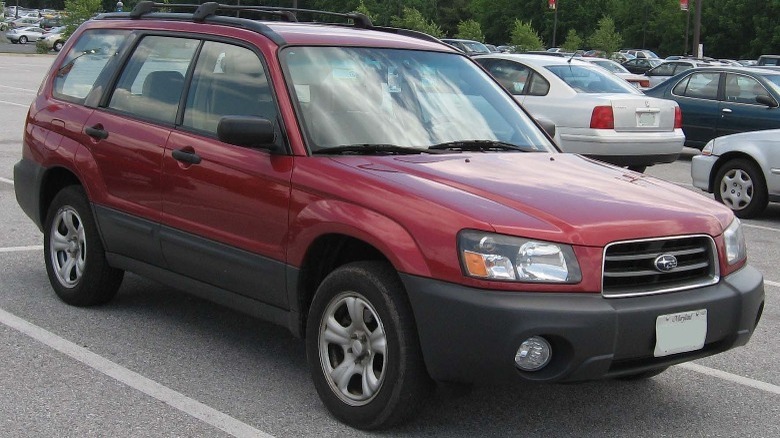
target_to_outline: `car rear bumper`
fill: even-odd
[[[712,192],[714,190],[710,185],[710,179],[714,166],[718,159],[718,156],[708,155],[694,155],[691,160],[691,170],[692,184],[696,187],[708,192]]]
[[[481,290],[419,277],[402,275],[414,311],[424,357],[429,372],[435,380],[458,382],[524,380],[547,382],[574,382],[627,375],[664,367],[721,352],[748,342],[758,321],[764,300],[763,278],[760,273],[747,265],[714,285],[686,291],[640,297],[606,299],[599,294],[525,293]],[[659,316],[700,309],[707,309],[707,328],[705,344],[701,350],[655,358],[656,320]],[[532,336],[544,336],[552,346],[552,361],[538,372],[524,372],[515,367],[514,358],[520,343]]]
[[[596,157],[615,164],[626,165],[639,164],[648,165],[672,162],[676,160],[682,152],[685,137],[681,129],[662,132],[620,132],[612,130],[586,129],[568,130],[561,128],[560,134],[561,148],[566,152],[583,154],[587,156]]]

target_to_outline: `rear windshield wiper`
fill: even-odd
[[[511,151],[534,152],[538,150],[528,146],[522,146],[495,140],[462,140],[460,141],[454,141],[437,144],[429,147],[430,150],[450,150],[488,152],[491,151]]]
[[[405,154],[440,153],[442,151],[432,151],[426,148],[407,147],[390,144],[354,144],[350,145],[344,145],[333,147],[328,147],[312,151],[315,154],[324,154],[328,155],[347,154]]]

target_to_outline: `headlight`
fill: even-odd
[[[746,246],[744,236],[739,219],[735,218],[734,219],[724,232],[724,237],[727,261],[729,265],[733,265],[741,261],[746,258]]]
[[[464,272],[468,276],[492,280],[546,283],[578,283],[581,279],[581,272],[575,255],[571,246],[557,243],[507,236],[479,231],[465,230],[458,234],[459,254]]]

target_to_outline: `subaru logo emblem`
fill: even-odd
[[[668,272],[672,270],[678,266],[677,258],[673,255],[669,254],[662,254],[654,259],[654,265],[657,270],[661,272]]]

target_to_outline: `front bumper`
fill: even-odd
[[[691,170],[692,184],[696,187],[708,192],[713,192],[713,189],[710,184],[713,169],[719,157],[711,155],[694,155],[691,160]]]
[[[607,299],[598,294],[527,293],[481,290],[419,277],[402,275],[414,312],[425,362],[431,377],[437,380],[456,382],[524,380],[552,382],[575,382],[633,374],[719,353],[747,343],[758,321],[764,300],[763,277],[755,268],[747,266],[711,286],[679,292],[640,297]],[[700,350],[654,358],[656,317],[668,314],[707,308],[707,333],[704,347]],[[550,364],[536,372],[523,372],[514,366],[514,357],[517,349],[523,341],[534,335],[544,336],[552,345],[553,355]]]

